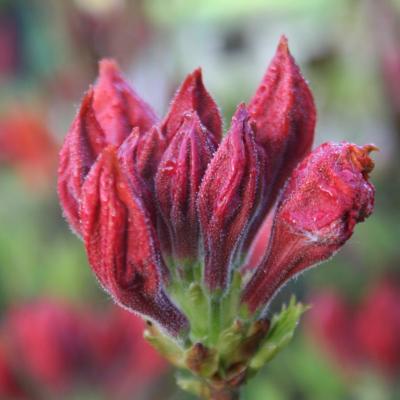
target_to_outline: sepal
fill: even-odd
[[[249,365],[249,374],[252,375],[270,361],[289,344],[293,337],[296,328],[302,315],[310,308],[297,301],[293,295],[288,305],[283,305],[281,311],[273,316],[268,334],[257,352],[251,359]]]

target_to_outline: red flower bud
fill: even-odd
[[[294,168],[309,152],[313,142],[316,117],[316,112],[312,94],[298,67],[289,51],[286,37],[282,36],[276,53],[262,81],[248,107],[252,119],[255,123],[255,134],[256,142],[264,149],[268,161],[266,169],[262,177],[265,183],[265,191],[263,195],[260,210],[249,235],[247,248],[274,202],[284,183]]]
[[[164,221],[168,227],[175,256],[179,258],[187,258],[196,259],[199,242],[199,225],[197,213],[197,196],[202,178],[215,150],[211,134],[202,124],[197,114],[193,112],[185,115],[183,122],[173,138],[161,161],[156,178],[156,190],[157,198]]]
[[[220,142],[222,133],[222,122],[218,107],[210,95],[205,88],[202,79],[201,69],[199,68],[187,77],[178,90],[172,102],[168,113],[162,123],[161,128],[168,141],[170,141],[176,133],[183,121],[185,114],[189,112],[196,112],[199,117],[201,122],[208,130],[211,134],[216,145]]]
[[[187,327],[186,319],[169,299],[163,290],[163,283],[167,278],[168,273],[160,255],[154,230],[149,216],[135,190],[132,186],[133,182],[128,180],[120,167],[115,148],[111,146],[105,149],[98,158],[87,178],[82,189],[81,216],[82,235],[84,239],[90,264],[104,289],[111,294],[118,303],[133,311],[140,313],[158,322],[172,334],[176,336]]]
[[[151,107],[140,98],[122,77],[118,67],[115,61],[105,59],[100,62],[99,67],[99,79],[94,88],[94,99],[93,106],[95,113],[100,125],[107,135],[107,144],[112,144],[119,146],[130,133],[134,127],[138,127],[141,133],[145,132],[151,128],[157,121],[157,117]]]
[[[240,105],[233,118],[230,130],[218,149],[207,169],[200,188],[198,204],[200,221],[204,244],[205,260],[205,267],[204,278],[209,290],[224,289],[227,283],[230,268],[234,260],[235,253],[240,244],[258,205],[260,187],[259,176],[261,168],[259,150],[254,140],[254,134],[249,122],[249,115],[244,105]]]
[[[82,185],[92,165],[104,147],[111,144],[119,147],[135,126],[141,133],[148,130],[157,120],[155,114],[147,104],[137,96],[121,76],[115,63],[109,60],[103,60],[100,64],[100,74],[99,79],[95,86],[88,91],[84,98],[80,109],[66,137],[60,155],[58,187],[59,195],[65,215],[72,228],[80,234],[80,224],[79,207]]]
[[[79,111],[65,139],[65,141],[60,153],[60,159],[58,173],[58,190],[60,201],[63,207],[64,214],[70,225],[76,233],[80,234],[80,223],[79,208],[82,186],[85,179],[91,167],[99,154],[103,149],[107,142],[104,132],[97,121],[93,107],[93,89],[90,89],[84,98]]]
[[[118,151],[118,155],[121,165],[125,168],[126,175],[131,183],[136,195],[141,199],[143,204],[150,215],[154,227],[157,225],[157,210],[154,192],[154,182],[153,175],[157,168],[160,159],[165,148],[165,140],[157,128],[153,128],[141,136],[138,128],[134,128],[132,132],[126,139],[120,147]]]
[[[244,290],[242,301],[252,313],[268,302],[277,290],[289,279],[307,268],[328,258],[342,246],[352,235],[355,224],[362,221],[372,213],[374,198],[374,188],[368,181],[368,173],[373,169],[373,163],[367,154],[376,147],[369,145],[362,147],[347,143],[325,143],[313,151],[294,171],[283,193],[275,216],[269,248],[264,258]]]

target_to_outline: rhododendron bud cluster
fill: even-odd
[[[156,379],[166,369],[166,364],[142,338],[144,324],[140,319],[123,310],[111,309],[101,313],[91,310],[78,310],[60,302],[42,299],[35,302],[12,308],[6,314],[0,334],[0,397],[24,399],[41,398],[55,398],[54,396],[67,396],[89,387],[94,391],[120,399],[131,398],[134,393],[139,394],[152,379]]]
[[[143,316],[150,323],[146,337],[172,362],[179,367],[188,369],[195,375],[192,380],[182,379],[179,385],[204,397],[216,398],[233,392],[266,361],[273,357],[265,349],[276,339],[275,349],[283,347],[284,338],[273,337],[274,326],[288,318],[287,330],[293,330],[303,308],[293,303],[270,322],[265,311],[273,296],[290,278],[333,255],[351,236],[355,225],[371,215],[375,190],[367,179],[374,162],[368,157],[373,145],[360,146],[348,143],[325,143],[311,152],[316,116],[312,93],[289,51],[286,38],[282,37],[275,56],[249,104],[239,104],[226,135],[222,136],[222,121],[218,107],[204,86],[200,68],[189,75],[178,90],[165,117],[159,120],[151,109],[123,79],[115,63],[109,60],[101,61],[99,79],[86,94],[61,150],[58,183],[60,200],[66,217],[72,228],[84,240],[90,264],[100,284],[120,305]]]
[[[362,370],[362,365],[374,368],[390,378],[396,377],[400,372],[400,311],[398,305],[400,301],[400,283],[395,279],[384,279],[374,284],[363,296],[358,303],[352,304],[341,295],[333,291],[322,292],[315,295],[312,301],[313,306],[308,319],[308,323],[310,335],[317,340],[335,361],[346,367],[347,371],[353,373]]]

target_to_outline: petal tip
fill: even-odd
[[[361,147],[355,145],[351,146],[350,150],[351,152],[351,156],[353,163],[362,173],[368,175],[373,170],[375,165],[373,160],[368,155],[373,151],[379,151],[379,149],[376,145],[372,144],[368,144]]]
[[[105,59],[100,60],[98,64],[99,73],[99,77],[100,79],[104,78],[108,77],[107,78],[120,74],[120,69],[118,63],[113,59],[109,58],[105,58]]]
[[[282,34],[279,41],[278,48],[279,51],[288,52],[289,52],[288,40],[286,35]]]
[[[239,122],[246,122],[249,118],[250,115],[248,109],[247,110],[247,105],[243,102],[237,106],[237,107],[233,117],[233,120]]]

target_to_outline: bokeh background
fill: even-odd
[[[116,399],[153,400],[191,399],[175,387],[172,371],[140,340],[142,324],[116,309],[100,289],[89,269],[82,244],[70,231],[62,217],[56,194],[57,153],[85,90],[96,77],[98,60],[104,57],[116,58],[129,82],[162,115],[181,80],[196,67],[201,65],[206,85],[220,106],[226,123],[230,120],[236,104],[248,100],[260,81],[282,33],[287,35],[291,49],[313,91],[319,113],[315,144],[328,140],[349,140],[360,144],[374,142],[381,150],[373,155],[377,165],[371,177],[377,189],[376,212],[366,223],[358,226],[352,239],[333,260],[297,279],[274,301],[277,308],[294,291],[303,302],[313,303],[313,307],[303,319],[293,343],[247,385],[243,392],[247,400],[342,399],[384,400],[400,398],[400,218],[399,154],[400,146],[400,1],[387,0],[76,0],[0,0],[0,399]]]

